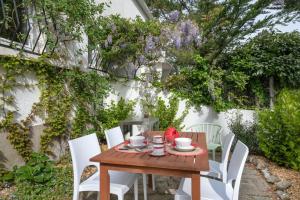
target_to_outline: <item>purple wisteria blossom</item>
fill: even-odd
[[[112,43],[112,35],[108,35],[107,38],[107,42],[110,46]]]
[[[160,42],[160,38],[156,36],[156,37],[153,38],[154,42],[157,44]]]
[[[178,49],[184,47],[188,47],[193,44],[197,45],[198,47],[201,45],[200,34],[198,26],[190,20],[185,20],[187,21],[182,21],[178,23],[173,31],[172,33],[171,31],[171,38],[170,38],[174,46]]]
[[[181,36],[178,34],[177,33],[174,37],[174,41],[173,39],[174,43],[174,44],[177,49],[181,48],[181,44],[182,40],[181,42]]]
[[[146,39],[146,41],[145,52],[148,53],[153,50],[155,49],[155,44],[154,37],[150,35],[151,36],[147,36]]]
[[[168,14],[168,19],[172,22],[177,22],[178,21],[180,16],[180,12],[176,10],[171,12]]]
[[[199,30],[197,26],[190,20],[185,20],[187,21],[182,21],[179,25],[179,30],[186,36],[193,36],[191,37],[196,38],[199,34]]]
[[[116,32],[117,28],[115,24],[113,22],[110,26],[111,30],[113,33]]]
[[[141,65],[145,64],[146,59],[144,55],[140,55],[138,59],[139,64]]]
[[[105,48],[109,48],[107,47],[109,46],[107,40],[105,40],[104,45]]]

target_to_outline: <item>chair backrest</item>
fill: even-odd
[[[226,134],[223,138],[222,147],[222,169],[221,169],[223,173],[222,176],[223,182],[226,182],[227,180],[227,170],[229,155],[230,151],[235,135],[232,133],[228,133],[230,134]]]
[[[208,123],[202,123],[200,124],[196,124],[191,126],[186,130],[193,132],[202,132],[206,133],[206,140],[209,145],[209,143],[220,144],[220,138],[221,126],[216,124]]]
[[[120,127],[116,127],[108,130],[105,130],[105,135],[108,147],[109,148],[111,148],[123,142],[124,142],[124,138]]]
[[[242,174],[244,167],[249,151],[248,147],[240,141],[238,141],[233,152],[229,165],[228,172],[227,180],[227,184],[230,184],[233,188],[233,193],[232,200],[238,200],[239,194],[239,190]]]
[[[98,163],[90,162],[89,159],[94,156],[101,153],[101,149],[96,135],[94,132],[93,134],[87,135],[76,139],[70,140],[67,142],[69,143],[72,160],[74,177],[74,185],[79,185],[80,181],[80,178],[83,171],[87,166],[93,165],[97,167],[99,172],[100,167]]]

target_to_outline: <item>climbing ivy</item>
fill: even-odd
[[[2,119],[0,122],[0,131],[8,133],[7,138],[14,147],[22,157],[26,160],[28,159],[32,151],[32,144],[29,138],[29,131],[28,124],[30,124],[30,115],[24,120],[18,120],[16,116],[17,114],[17,107],[14,100],[14,90],[20,88],[28,88],[32,86],[25,81],[19,81],[18,79],[24,78],[24,74],[28,72],[28,68],[21,66],[23,61],[20,58],[11,59],[6,57],[0,57],[0,67],[1,71],[0,76],[0,110],[0,116]],[[28,61],[24,61],[26,63]]]
[[[65,68],[53,66],[47,62],[44,58],[28,60],[20,57],[8,57],[0,56],[1,78],[1,83],[0,87],[1,95],[1,117],[0,126],[1,132],[8,132],[8,139],[14,147],[25,160],[29,158],[32,152],[32,144],[29,136],[30,134],[29,127],[36,116],[41,117],[44,121],[45,128],[41,137],[41,149],[43,153],[51,154],[51,148],[49,148],[54,140],[61,141],[70,138],[86,134],[85,130],[94,129],[99,130],[101,124],[96,116],[100,109],[103,109],[103,99],[108,94],[109,84],[108,80],[95,72],[83,72],[78,69],[72,70]],[[14,90],[21,87],[32,87],[37,85],[40,90],[40,101],[32,106],[32,112],[22,121],[17,119],[18,109],[15,103]],[[28,81],[24,81],[28,73],[35,74],[38,84],[27,84]],[[24,84],[18,83],[18,79]]]
[[[75,106],[75,116],[72,122],[72,127],[71,138],[75,138],[84,135],[93,131],[95,131],[100,138],[102,134],[101,128],[102,126],[100,122],[102,120],[97,117],[97,113],[102,112],[104,108],[103,100],[107,95],[109,91],[110,87],[108,80],[104,77],[100,76],[94,71],[86,73],[81,72],[80,70],[76,69],[77,70],[68,71],[66,74],[66,80],[68,80],[69,90],[71,97],[72,104]]]

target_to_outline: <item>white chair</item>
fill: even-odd
[[[238,141],[236,145],[230,161],[226,183],[213,179],[201,177],[200,181],[201,181],[200,185],[201,189],[201,199],[208,200],[238,200],[239,194],[239,190],[242,174],[247,157],[249,152],[248,147],[244,144],[242,142]],[[175,196],[175,200],[191,200],[191,178],[185,178],[181,181],[179,189],[176,192]]]
[[[215,160],[215,152],[217,148],[221,146],[221,126],[217,125],[218,124],[206,123],[202,123],[200,124],[196,124],[191,126],[186,129],[187,131],[196,132],[202,132],[206,133],[206,138],[208,149],[208,150],[212,151],[213,155],[213,160]]]
[[[108,130],[103,131],[105,132],[106,141],[107,141],[108,148],[111,148],[115,146],[124,142],[124,138],[120,127],[116,127]],[[145,174],[143,174],[143,184],[144,196],[144,200],[147,200],[147,175]],[[155,184],[154,177],[153,175],[152,178],[153,189],[155,188]]]
[[[100,167],[99,163],[90,162],[89,159],[94,156],[101,153],[101,151],[96,134],[87,135],[79,138],[68,141],[70,148],[71,155],[72,159],[73,168],[74,182],[73,200],[79,200],[79,193],[83,191],[98,191],[99,193],[100,188],[99,179],[100,181],[99,175]],[[134,199],[138,200],[138,176],[135,174],[133,174],[122,172],[109,171],[110,181],[110,193],[114,194],[118,196],[118,200],[124,200],[124,195],[134,184]],[[97,166],[98,171],[94,174],[81,183],[80,182],[81,176],[84,170],[88,166]]]
[[[222,144],[221,149],[222,147],[222,157],[221,162],[213,161],[214,160],[209,160],[209,164],[210,170],[209,172],[201,172],[201,176],[202,175],[210,176],[222,179],[223,182],[226,183],[227,177],[227,172],[228,160],[231,147],[235,136],[233,133],[229,133],[223,137]]]

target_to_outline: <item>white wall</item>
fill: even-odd
[[[112,14],[118,14],[123,17],[125,18],[129,18],[133,19],[137,16],[141,17],[142,19],[146,19],[143,12],[140,10],[139,9],[134,0],[109,0],[111,1],[103,0],[96,0],[96,2],[102,2],[100,3],[107,2],[111,2],[110,5],[110,7],[106,7],[103,14],[107,16],[111,15]]]
[[[238,111],[241,113],[244,121],[253,121],[253,114],[256,113],[252,110],[238,110],[234,109],[223,112],[218,113],[213,110],[213,108],[206,106],[202,106],[198,108],[191,107],[186,117],[183,122],[183,125],[187,128],[195,124],[200,123],[215,123],[221,125],[223,128],[223,134],[229,133],[228,124]],[[117,83],[113,84],[113,91],[106,100],[107,105],[112,101],[117,101],[122,97],[128,100],[135,100],[136,104],[134,112],[136,118],[141,118],[143,115],[140,102],[141,96],[140,97],[141,92],[146,89],[136,81],[132,81],[125,83]],[[177,115],[179,118],[186,107],[186,101],[182,100],[179,104],[179,107]],[[168,103],[168,97],[171,95],[167,93],[165,94],[161,92],[155,96],[162,97]]]

